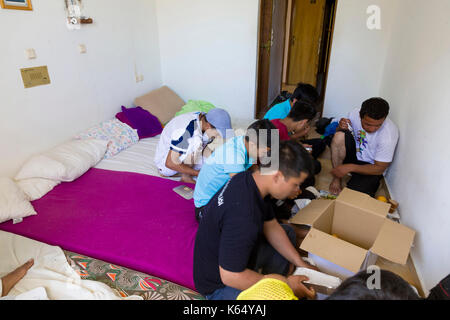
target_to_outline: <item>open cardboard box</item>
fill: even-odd
[[[293,224],[306,225],[312,227],[299,248],[308,252],[321,271],[340,278],[344,280],[348,277],[375,264],[379,255],[392,262],[405,265],[415,236],[415,231],[398,223],[392,221],[386,217],[390,208],[389,204],[379,201],[365,194],[345,188],[335,200],[314,200],[306,207],[301,210],[289,221]]]

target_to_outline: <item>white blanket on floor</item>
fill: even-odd
[[[44,288],[48,298],[52,300],[116,300],[123,299],[115,291],[105,284],[96,281],[86,280],[81,280],[80,276],[70,267],[62,250],[58,247],[49,245],[0,230],[0,278],[14,270],[32,258],[34,259],[34,265],[28,271],[24,278],[18,282],[8,295],[13,296],[17,296],[40,287]],[[142,299],[139,297],[133,296],[126,299]]]

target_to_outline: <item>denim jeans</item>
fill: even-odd
[[[236,300],[237,296],[241,293],[241,291],[237,289],[231,287],[225,286],[225,287],[215,290],[212,294],[208,295],[206,295],[206,299],[211,300]]]

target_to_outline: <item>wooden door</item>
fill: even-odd
[[[280,93],[282,84],[284,50],[286,31],[287,0],[273,0],[272,30],[272,46],[270,52],[270,70],[269,74],[268,97],[267,105],[270,105]]]
[[[300,82],[308,83],[316,87],[317,83],[317,76],[319,65],[320,52],[325,10],[326,0],[293,0],[290,47],[289,45],[289,56],[287,84],[294,85]]]
[[[270,67],[270,55],[272,44],[272,24],[273,4],[273,0],[261,0],[260,5],[260,19],[259,42],[258,72],[258,80],[256,102],[255,118],[261,118],[264,114],[268,101],[268,91]]]
[[[287,0],[261,0],[260,28],[259,43],[258,79],[256,111],[255,118],[262,118],[272,102],[281,91],[283,58],[286,24]]]

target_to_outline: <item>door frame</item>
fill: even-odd
[[[265,11],[263,7],[266,0],[260,0],[259,9],[259,24],[258,29],[257,56],[256,89],[255,110],[254,115],[256,119],[261,119],[271,102],[268,101],[268,80],[270,67],[264,72],[262,69],[262,49],[260,44],[264,42],[263,35],[263,31],[264,23],[268,23],[272,27],[273,0],[269,0],[272,4],[270,12],[270,17],[264,15]],[[327,0],[327,6],[329,1],[332,3],[329,14],[324,17],[322,32],[322,37],[320,55],[319,59],[324,63],[319,65],[319,69],[324,67],[324,75],[322,85],[319,91],[319,95],[321,99],[321,103],[319,106],[320,117],[323,113],[324,102],[327,86],[331,54],[333,46],[333,40],[337,9],[339,0]],[[283,66],[290,63],[284,59],[289,59],[289,51],[289,46],[283,48],[283,59],[282,70],[283,74],[281,78],[280,88],[283,92],[283,85],[288,69]],[[289,5],[286,5],[286,20],[290,20],[290,25],[286,27],[283,42],[286,42],[286,36],[291,34],[293,9],[290,13],[291,17],[287,18]],[[271,19],[268,22],[262,19]],[[270,65],[270,54],[268,57]],[[328,37],[326,37],[328,31]]]
[[[271,34],[272,26],[273,0],[259,0],[259,22],[258,33],[257,50],[256,95],[255,108],[254,117],[257,119],[262,117],[268,104],[268,89],[270,69],[270,49],[268,55],[265,55],[265,50],[264,45],[270,41],[270,36],[267,34]],[[267,10],[270,6],[271,10]]]

